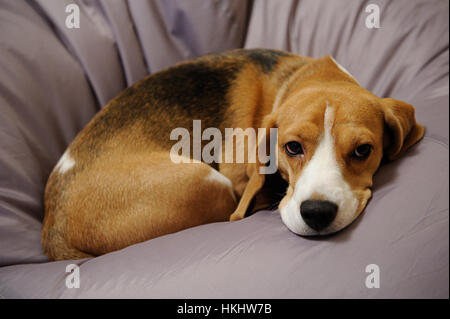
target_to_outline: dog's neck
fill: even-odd
[[[298,75],[301,74],[304,67],[315,59],[295,55],[287,58],[280,62],[270,75],[271,76],[264,77],[260,85],[259,96],[258,100],[259,106],[255,109],[256,113],[253,117],[255,121],[253,124],[253,128],[262,127],[263,118],[277,109],[278,106],[287,98],[287,94],[292,86],[292,82],[297,81]]]

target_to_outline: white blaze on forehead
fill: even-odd
[[[346,69],[341,65],[332,57],[331,58],[332,60],[336,65],[339,69],[348,75],[354,80],[357,82],[358,82],[352,74]]]
[[[326,109],[324,115],[324,133],[325,139],[330,138],[332,138],[331,133],[331,132],[335,118],[335,112],[334,108],[329,106],[328,101],[326,103]],[[334,143],[333,146],[334,148]]]
[[[318,234],[318,232],[309,227],[303,220],[300,213],[300,206],[303,201],[311,199],[313,194],[321,195],[321,199],[325,199],[338,205],[338,212],[336,218],[330,225],[320,232],[322,234],[334,232],[342,228],[347,225],[356,217],[357,201],[350,188],[343,178],[341,170],[337,162],[335,152],[335,141],[332,133],[335,117],[335,109],[327,104],[324,116],[324,129],[323,134],[310,161],[307,163],[295,185],[294,193],[288,203],[280,210],[283,221],[290,230],[298,234],[305,235],[309,235]]]
[[[71,156],[69,150],[66,150],[58,162],[55,167],[55,169],[57,169],[59,173],[63,174],[69,170],[75,165],[75,161]]]

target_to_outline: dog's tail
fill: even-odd
[[[43,251],[51,261],[60,260],[67,260],[88,258],[95,257],[88,253],[82,251],[68,244],[61,231],[56,228],[52,227],[47,227],[44,223],[44,227],[42,233],[42,243]]]

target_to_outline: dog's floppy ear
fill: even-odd
[[[388,160],[395,160],[409,148],[421,139],[424,134],[424,127],[415,121],[415,111],[413,106],[402,101],[391,98],[382,98],[382,107],[384,114],[384,118],[388,133],[385,137],[384,141],[385,145],[385,154]]]
[[[265,152],[271,152],[270,145],[270,139],[272,138],[270,129],[275,127],[275,119],[273,114],[269,114],[264,119],[262,124],[265,129],[265,133],[261,140],[258,140],[256,151],[256,163],[249,163],[247,166],[247,175],[249,180],[245,188],[237,208],[230,216],[230,221],[233,221],[243,219],[248,208],[256,194],[261,190],[265,182],[265,175],[263,172],[265,164],[260,161],[259,153],[261,145],[265,143]]]

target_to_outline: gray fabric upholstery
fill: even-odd
[[[75,1],[39,0],[32,2],[7,0],[0,3],[0,264],[0,297],[148,297],[152,298],[243,297],[289,298],[336,297],[405,297],[448,298],[449,281],[448,274],[449,229],[448,212],[449,53],[448,6],[441,0],[353,1],[306,0],[302,1],[184,1],[178,0],[132,1],[76,1],[81,7],[81,29],[65,28],[65,6]],[[281,49],[315,57],[330,54],[355,76],[361,85],[378,95],[403,99],[415,106],[417,119],[426,127],[426,137],[400,159],[382,167],[375,177],[373,198],[360,219],[335,236],[317,239],[307,239],[291,234],[281,221],[278,212],[262,211],[239,222],[204,225],[141,243],[101,257],[78,261],[48,262],[41,250],[40,233],[43,211],[42,195],[48,174],[73,138],[105,103],[122,90],[147,74],[202,54],[222,51],[240,47],[263,47]],[[81,264],[81,289],[67,289],[64,283],[66,264]],[[367,29],[364,24],[367,14],[364,10],[368,3],[377,3],[381,9],[381,29]],[[381,284],[379,289],[366,289],[366,264],[380,265]]]

